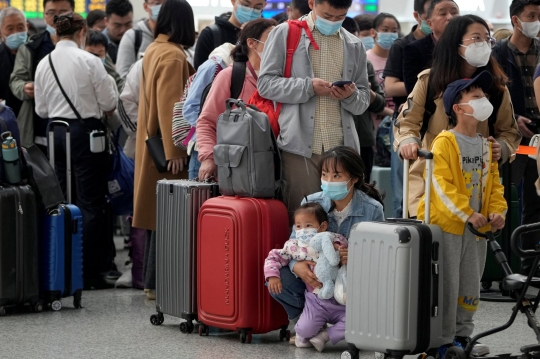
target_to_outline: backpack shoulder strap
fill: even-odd
[[[140,29],[134,29],[135,35],[134,43],[135,57],[137,58],[142,42],[142,30]]]
[[[214,44],[214,48],[216,48],[222,45],[223,44],[222,35],[220,27],[216,24],[215,23],[209,26],[212,32],[213,36]]]
[[[232,73],[231,88],[230,87],[231,98],[238,99],[241,94],[244,84],[246,73],[246,62],[234,62],[233,67]]]
[[[428,84],[425,104],[424,107],[425,109],[423,118],[422,125],[420,132],[420,138],[423,139],[426,133],[428,128],[429,122],[436,110],[435,98],[435,94],[433,89],[431,85],[431,82],[428,78]]]
[[[301,37],[302,31],[302,27],[299,21],[290,20],[292,21],[288,21],[288,25],[289,29],[287,40],[286,61],[284,72],[284,78],[290,78],[291,74],[292,62],[293,56],[299,44]]]
[[[508,39],[504,39],[502,40],[501,41],[501,53],[500,64],[503,69],[503,70],[508,77],[508,68],[509,70],[508,61],[508,49],[509,51],[508,43]]]

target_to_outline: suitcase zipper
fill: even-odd
[[[22,216],[24,212],[22,208],[20,192],[16,186],[9,186],[14,189],[16,200],[15,207],[17,213],[20,214],[16,218],[16,236],[15,236],[17,243],[16,247],[18,252],[17,260],[18,268],[17,272],[18,274],[17,283],[19,299],[19,303],[22,303],[24,299],[24,275],[25,277],[24,268],[24,244],[23,231],[22,224],[23,220]]]

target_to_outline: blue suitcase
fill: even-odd
[[[42,299],[56,311],[60,310],[62,306],[60,299],[71,296],[75,297],[73,303],[75,308],[82,308],[81,303],[83,285],[83,251],[82,232],[83,220],[81,211],[77,206],[70,204],[61,204],[56,208],[51,209],[41,216],[40,223],[40,232],[43,236],[40,241],[40,290]],[[67,178],[68,202],[71,203],[71,191],[70,136],[68,123],[61,121],[52,121],[49,127],[49,161],[54,169],[54,127],[66,127]]]

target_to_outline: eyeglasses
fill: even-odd
[[[255,41],[260,43],[264,45],[266,43],[264,42],[263,42],[257,39],[253,38],[252,39],[252,40],[256,40]]]
[[[496,39],[490,36],[483,38],[479,36],[475,36],[475,37],[461,40],[464,41],[470,41],[470,40],[474,41],[475,45],[479,47],[485,46],[483,45],[487,43],[490,47],[494,47],[496,43]]]

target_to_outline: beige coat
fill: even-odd
[[[184,171],[175,176],[171,172],[163,173],[158,172],[147,150],[145,142],[148,136],[155,136],[159,129],[162,135],[166,158],[170,160],[188,156],[186,152],[174,146],[172,140],[172,121],[174,104],[181,98],[186,81],[194,71],[189,63],[181,46],[168,42],[168,35],[159,35],[155,41],[146,50],[143,62],[143,72],[140,93],[137,132],[135,168],[134,199],[134,215],[133,226],[149,230],[156,230],[156,182],[161,179],[188,179],[187,166]]]
[[[431,149],[431,145],[436,136],[444,130],[450,129],[448,117],[445,113],[442,97],[435,100],[436,107],[435,114],[431,117],[425,137],[420,141],[420,130],[422,125],[428,88],[429,70],[426,70],[419,74],[417,83],[404,106],[401,113],[396,121],[394,132],[395,140],[393,145],[395,150],[399,152],[400,146],[409,143],[417,143],[424,149]],[[502,161],[513,160],[522,137],[518,129],[514,116],[510,95],[507,88],[504,93],[494,126],[496,140],[501,144],[502,152]],[[417,160],[411,167],[410,171],[409,206],[409,216],[416,216],[419,202],[425,191],[425,184],[423,176],[425,168],[425,160]],[[489,125],[487,120],[478,124],[477,131],[485,137],[489,137]]]

